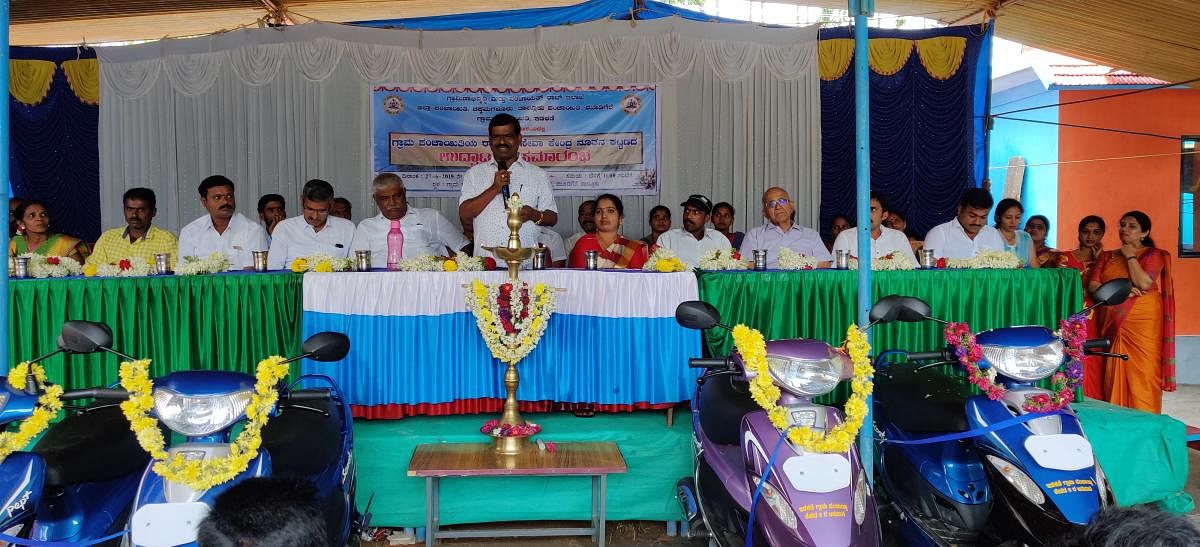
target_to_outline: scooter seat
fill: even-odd
[[[708,439],[717,444],[735,445],[740,444],[740,426],[742,417],[752,411],[762,409],[751,399],[748,382],[735,380],[733,375],[723,374],[708,376],[700,389],[699,414],[700,425]]]
[[[340,425],[341,405],[329,399],[286,402],[280,405],[280,414],[271,418],[262,431],[262,446],[271,455],[272,471],[274,476],[303,477],[318,474],[336,462],[343,446]]]
[[[150,459],[148,453],[141,448],[119,406],[111,403],[95,404],[84,412],[69,415],[59,423],[51,427],[32,450],[45,461],[45,487],[56,487],[85,482],[100,482],[110,480],[145,469]]]
[[[896,365],[883,368],[875,373],[875,385],[876,399],[889,420],[905,431],[928,434],[966,431],[968,427],[965,415],[965,401],[972,396],[970,386],[935,369],[916,370],[913,366]]]

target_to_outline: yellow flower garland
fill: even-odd
[[[44,368],[36,363],[23,362],[9,370],[7,379],[10,386],[18,390],[24,390],[27,375],[32,371],[37,385],[41,394],[38,399],[37,405],[29,417],[25,418],[15,432],[6,431],[0,434],[0,461],[4,460],[7,456],[28,446],[32,439],[48,428],[51,420],[62,410],[63,387],[55,385],[46,386],[46,376]]]
[[[873,368],[868,357],[870,348],[864,332],[853,324],[847,330],[845,348],[853,362],[854,373],[851,384],[852,392],[845,405],[845,420],[822,435],[807,427],[790,429],[788,433],[789,439],[793,444],[808,452],[841,453],[848,451],[864,421],[867,413],[866,400],[873,390]],[[778,405],[781,392],[769,375],[766,357],[766,343],[760,332],[739,323],[733,330],[734,343],[747,369],[757,375],[750,381],[750,390],[753,400],[767,411],[769,419],[776,428],[782,431],[788,427],[786,408]]]
[[[475,278],[467,295],[467,303],[476,318],[477,325],[486,344],[494,357],[505,363],[515,363],[525,357],[537,344],[545,330],[549,317],[554,312],[555,294],[554,289],[539,283],[530,287],[530,299],[528,312],[529,322],[527,326],[514,334],[504,333],[498,325],[499,306],[497,300],[498,285],[488,285]],[[518,299],[520,286],[513,285],[513,299]]]
[[[247,422],[232,445],[228,456],[204,461],[186,460],[179,454],[168,460],[165,440],[157,420],[147,415],[153,407],[153,384],[149,376],[149,359],[122,363],[119,374],[121,386],[130,393],[129,400],[121,403],[121,407],[139,443],[154,459],[153,471],[169,481],[183,484],[194,490],[204,490],[229,481],[245,470],[256,456],[261,445],[261,434],[278,397],[276,386],[287,375],[289,368],[282,357],[272,356],[260,361],[257,366],[254,392],[246,409]]]

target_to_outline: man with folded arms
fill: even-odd
[[[236,211],[234,182],[222,175],[212,175],[203,180],[198,188],[201,205],[207,210],[207,214],[191,222],[182,229],[178,240],[179,256],[177,268],[183,264],[186,257],[206,258],[214,252],[220,252],[230,260],[232,270],[253,268],[252,251],[268,249],[267,235],[263,227]]]
[[[703,256],[710,251],[732,249],[728,238],[718,230],[706,228],[713,207],[712,203],[705,195],[693,194],[683,204],[683,228],[676,228],[659,235],[657,245],[673,251],[686,266],[695,268]]]
[[[128,226],[113,228],[104,232],[97,241],[90,256],[86,259],[86,264],[93,265],[111,264],[127,258],[138,258],[143,259],[153,266],[156,254],[169,254],[174,257],[178,249],[176,237],[170,232],[153,225],[152,221],[156,214],[156,196],[152,190],[145,188],[133,188],[126,191],[123,196],[124,217]]]
[[[916,264],[916,259],[907,237],[903,232],[882,225],[882,219],[889,212],[882,194],[874,191],[870,193],[871,256],[873,260],[895,253],[906,256]],[[858,228],[844,230],[838,234],[833,246],[833,250],[847,250],[852,257],[858,258],[860,255],[858,247]]]
[[[746,232],[740,251],[746,259],[751,259],[753,250],[767,250],[766,268],[778,268],[779,250],[786,248],[796,253],[814,258],[818,261],[818,267],[828,267],[832,260],[831,256],[820,236],[816,230],[794,224],[794,202],[785,190],[779,187],[773,187],[766,190],[762,197],[764,224]]]
[[[355,230],[355,225],[351,221],[330,215],[334,193],[331,184],[323,180],[313,179],[304,184],[300,197],[301,215],[280,221],[275,227],[268,256],[268,268],[273,270],[287,269],[294,259],[319,253],[342,259],[348,256]]]
[[[1004,250],[1004,241],[998,230],[988,224],[990,210],[993,204],[991,193],[981,188],[970,188],[963,193],[958,206],[956,217],[929,230],[925,239],[924,248],[932,250],[935,258],[972,258],[981,250]]]

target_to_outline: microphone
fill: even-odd
[[[510,197],[510,189],[508,183],[502,187],[502,196],[504,201],[504,205],[507,209],[507,204]],[[498,171],[503,171],[507,169],[507,163],[503,160],[497,160],[497,165]]]

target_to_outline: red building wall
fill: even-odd
[[[1179,241],[1180,135],[1200,135],[1200,89],[1163,89],[1117,98],[1059,107],[1060,123],[1118,129],[1167,135],[1177,139],[1172,140],[1060,126],[1059,141],[1058,247],[1073,248],[1077,240],[1076,227],[1079,219],[1088,214],[1097,214],[1106,220],[1105,249],[1118,247],[1117,226],[1121,214],[1129,210],[1142,210],[1150,216],[1153,224],[1151,235],[1158,247],[1168,250],[1174,258],[1172,266],[1178,314],[1177,335],[1200,335],[1200,258],[1181,259],[1177,257]],[[1064,91],[1060,95],[1061,103],[1111,95],[1122,91]],[[1072,163],[1076,161],[1129,156],[1153,156],[1133,159]]]

